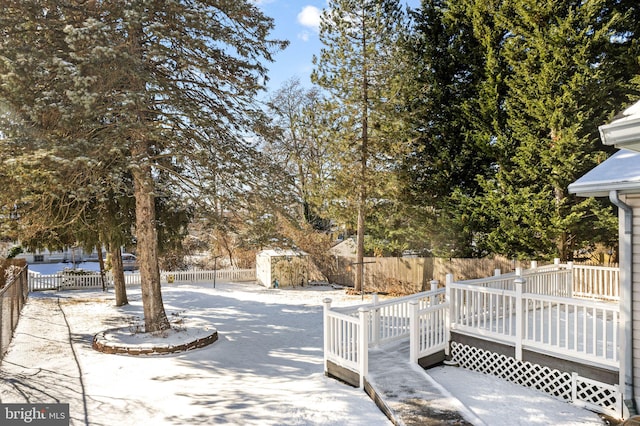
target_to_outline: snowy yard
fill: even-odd
[[[353,425],[389,425],[389,421],[363,392],[325,377],[323,372],[321,299],[328,296],[349,303],[343,292],[330,289],[275,291],[251,284],[219,284],[215,290],[207,286],[182,285],[165,288],[163,294],[167,314],[178,312],[185,316],[207,321],[219,330],[219,341],[208,347],[177,355],[142,357],[103,354],[90,349],[93,335],[105,329],[126,325],[142,311],[139,288],[129,289],[131,306],[115,309],[113,292],[87,291],[32,293],[30,302],[26,305],[13,343],[1,366],[0,398],[2,402],[70,402],[71,424],[113,425],[210,424],[257,425],[340,425],[347,419]],[[72,332],[73,352],[69,343],[67,321]],[[352,297],[354,303],[360,302],[359,297]]]
[[[91,349],[92,338],[98,332],[131,324],[142,312],[140,288],[128,288],[131,305],[121,308],[114,307],[114,294],[97,291],[77,291],[32,293],[11,346],[0,367],[0,401],[4,403],[30,402],[35,403],[57,402],[70,403],[71,425],[172,425],[218,424],[223,425],[386,425],[391,424],[365,393],[323,376],[322,299],[330,296],[335,307],[361,303],[361,296],[347,296],[344,291],[325,287],[310,287],[291,289],[268,289],[254,284],[218,283],[215,290],[211,285],[177,285],[164,287],[163,298],[168,316],[175,313],[210,325],[219,331],[219,340],[211,346],[180,354],[140,357],[104,354]],[[536,400],[535,410],[545,423],[574,418],[578,424],[599,424],[597,415],[569,405],[537,392],[485,376],[478,387],[472,386],[474,376],[459,370],[460,376],[449,382],[440,374],[443,384],[468,407],[465,416],[475,424],[491,424],[495,417],[483,416],[483,412],[500,410],[499,416],[512,424],[532,424],[519,422],[530,409],[526,402]],[[499,401],[502,395],[506,398],[517,395],[520,406]],[[477,398],[470,400],[456,394],[470,391]]]

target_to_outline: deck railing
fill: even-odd
[[[619,364],[618,349],[618,333],[619,305],[615,304],[586,300],[561,298],[548,296],[523,294],[523,329],[522,344],[527,347],[539,349],[543,351],[550,351],[566,358],[571,357],[616,368]]]
[[[574,297],[592,298],[598,300],[618,301],[620,297],[619,284],[619,275],[620,269],[616,267],[607,267],[580,265],[573,265],[573,293]]]
[[[359,374],[359,387],[363,387],[365,378],[368,373],[368,334],[369,310],[365,307],[358,308],[356,316],[331,310],[331,299],[326,298],[324,302],[324,363],[325,371],[329,371],[328,365],[329,361]]]
[[[380,302],[377,295],[373,295],[372,303],[352,307],[331,308],[331,299],[325,299],[324,320],[325,361],[331,361],[340,366],[356,371],[362,380],[367,374],[368,358],[368,348],[389,343],[409,337],[413,332],[418,343],[412,353],[418,358],[443,349],[447,341],[442,330],[437,328],[443,324],[447,313],[444,288],[437,289],[438,281],[431,281],[432,290],[413,295]],[[419,331],[416,327],[417,323],[423,325]],[[355,336],[362,340],[358,343]]]
[[[521,270],[506,274],[497,271],[493,277],[456,283],[449,274],[445,288],[438,288],[438,282],[432,282],[432,291],[380,302],[375,294],[372,303],[354,307],[331,308],[330,300],[325,306],[325,357],[337,364],[366,375],[361,369],[366,364],[366,351],[358,351],[363,345],[353,339],[366,339],[367,347],[381,345],[402,339],[409,338],[411,358],[414,362],[437,351],[447,351],[451,330],[512,345],[516,348],[517,359],[522,359],[522,348],[543,351],[601,366],[617,367],[618,359],[617,347],[618,343],[617,328],[619,309],[617,304],[604,302],[615,300],[617,275],[614,268],[596,268],[557,263],[551,265]]]
[[[103,280],[99,273],[85,274],[61,273],[45,275],[29,271],[29,291],[50,290],[65,290],[95,288],[102,288]],[[161,271],[161,283],[198,282],[213,282],[214,278],[220,281],[251,281],[256,280],[255,269],[239,269],[237,270],[219,270],[215,271],[207,270],[179,271]],[[140,274],[137,272],[129,273],[124,273],[125,285],[140,285]],[[108,288],[113,286],[113,278],[110,273],[106,273],[104,279],[105,284]]]
[[[496,270],[494,276],[486,278],[470,280],[465,280],[463,283],[497,289],[515,290],[514,281],[518,276],[526,278],[524,292],[564,297],[572,297],[598,300],[619,301],[619,268],[581,265],[575,265],[570,262],[562,264],[557,260],[553,265],[537,266],[537,262],[532,262],[532,268],[523,270],[518,268],[513,272],[502,274],[500,270]]]
[[[447,283],[447,298],[450,304],[450,327],[452,331],[459,331],[466,334],[513,345],[515,349],[515,358],[521,361],[523,348],[536,349],[598,365],[618,367],[618,346],[617,326],[619,314],[619,305],[605,302],[544,295],[526,292],[525,278],[515,279],[515,290],[500,290],[453,282]]]

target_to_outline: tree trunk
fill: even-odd
[[[559,258],[563,261],[567,261],[569,256],[568,250],[568,246],[567,242],[568,236],[566,230],[562,230],[556,238],[556,245],[558,253]],[[560,187],[554,187],[554,195],[556,207],[556,215],[559,219],[562,214],[561,210],[563,201],[565,197],[564,189]]]
[[[135,234],[137,241],[137,259],[139,263],[145,329],[147,333],[169,329],[170,325],[164,309],[161,293],[155,206],[155,185],[150,157],[151,151],[151,143],[147,132],[155,126],[148,114],[147,106],[133,104],[131,111],[135,123],[140,123],[140,127],[136,124],[130,135],[131,153],[133,160],[132,173],[133,177],[136,219]],[[139,68],[130,75],[131,80],[128,84],[134,92],[148,96],[143,65],[148,60],[143,53],[143,47],[144,32],[142,24],[134,20],[129,27],[129,32],[127,40],[131,57],[139,59]]]
[[[149,141],[142,135],[134,144],[132,151],[133,157],[138,160],[138,164],[133,170],[135,203],[136,207],[136,226],[137,252],[140,270],[142,298],[146,333],[169,329],[170,325],[165,312],[162,299],[160,281],[160,273],[158,263],[158,247],[156,225],[154,183],[151,166],[148,159]]]
[[[119,246],[113,244],[109,246],[112,268],[111,270],[114,283],[116,302],[116,306],[123,306],[128,304],[128,299],[126,289],[121,252]]]
[[[107,287],[105,279],[105,270],[104,261],[102,253],[102,244],[100,243],[96,245],[96,247],[100,274],[103,293],[107,291]]]
[[[365,226],[367,191],[368,143],[368,106],[369,102],[368,91],[368,76],[366,56],[367,42],[366,36],[364,36],[362,42],[362,49],[364,55],[363,64],[361,128],[361,151],[360,178],[358,201],[357,235],[356,270],[355,291],[363,291],[364,287],[364,248]],[[363,35],[367,32],[363,29]]]

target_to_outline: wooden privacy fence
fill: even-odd
[[[99,273],[82,275],[76,274],[63,273],[44,275],[32,272],[29,272],[29,291],[52,290],[66,290],[92,288],[102,288],[103,284],[103,278]],[[167,284],[183,282],[213,282],[215,276],[215,280],[224,281],[255,281],[255,269],[238,269],[236,270],[219,270],[215,271],[207,270],[177,271],[161,271],[161,282]],[[125,285],[140,285],[140,274],[136,272],[134,273],[124,273]],[[108,288],[113,286],[113,278],[110,273],[106,273],[104,279],[105,284]]]
[[[365,257],[364,262],[364,290],[369,293],[412,294],[427,290],[431,280],[444,281],[447,274],[453,273],[457,279],[462,280],[474,279],[492,275],[497,268],[503,271],[511,271],[518,267],[527,266],[528,262],[514,261],[499,257],[491,259],[485,258],[463,259],[453,258],[449,259],[445,258],[375,257]],[[333,271],[328,274],[330,282],[348,286],[354,286],[355,267],[353,263],[356,258],[346,257],[336,257]]]
[[[2,358],[10,343],[22,309],[28,297],[28,282],[26,264],[17,273],[11,274],[6,283],[4,274],[5,268],[1,268],[3,273],[2,281],[4,286],[0,289],[0,359]]]

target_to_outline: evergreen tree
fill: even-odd
[[[629,74],[624,72],[625,50],[631,28],[619,28],[622,17],[614,2],[600,1],[577,2],[573,1],[542,2],[516,1],[496,10],[503,39],[500,54],[504,61],[504,83],[507,90],[503,105],[506,121],[496,144],[501,153],[495,178],[484,181],[485,197],[480,205],[494,227],[486,234],[485,242],[492,251],[512,256],[523,255],[571,259],[573,251],[589,240],[606,239],[606,235],[594,235],[599,223],[610,223],[611,212],[592,200],[584,200],[567,194],[567,186],[603,159],[603,153],[597,151],[598,138],[597,127],[622,104],[629,89]]]
[[[22,176],[34,187],[39,176],[48,179],[46,183],[62,185],[53,172],[60,165],[71,171],[81,165],[88,169],[96,162],[117,160],[112,172],[92,181],[85,191],[88,197],[103,193],[96,187],[105,183],[119,189],[124,173],[132,173],[135,202],[135,234],[139,256],[146,331],[156,331],[169,327],[161,298],[158,262],[158,218],[156,214],[156,194],[176,192],[183,198],[198,194],[210,187],[204,181],[227,173],[250,181],[247,163],[256,159],[254,147],[244,138],[255,122],[254,96],[263,86],[267,71],[263,62],[286,43],[267,39],[273,23],[248,1],[222,2],[211,1],[169,2],[132,1],[126,4],[95,1],[80,4],[30,0],[22,1],[4,0],[0,26],[2,33],[0,67],[0,97],[15,115],[14,124],[5,134],[4,146],[26,164],[35,155],[31,163],[36,174]],[[87,186],[67,181],[75,192]],[[166,179],[156,181],[159,172],[166,173]]]
[[[398,101],[397,93],[400,76],[398,65],[398,39],[404,29],[404,15],[397,0],[331,0],[321,16],[320,39],[324,46],[319,56],[313,59],[316,67],[312,76],[312,80],[330,93],[335,119],[330,122],[335,131],[329,153],[335,168],[330,172],[332,181],[332,195],[325,197],[344,209],[358,212],[355,226],[357,230],[356,281],[356,290],[360,290],[362,285],[362,263],[364,254],[365,220],[371,201],[393,197],[393,181],[390,177],[395,168],[394,160],[397,156],[399,147],[397,137],[392,130],[398,123],[392,114]]]
[[[424,0],[420,8],[411,12],[412,28],[404,46],[409,67],[405,98],[407,123],[411,130],[411,151],[402,164],[406,184],[405,195],[409,202],[420,208],[416,215],[427,223],[434,254],[446,256],[470,256],[483,254],[474,250],[473,240],[474,234],[470,214],[464,211],[469,203],[464,199],[476,195],[480,190],[477,177],[490,175],[494,156],[491,133],[487,131],[486,124],[497,111],[483,103],[483,85],[487,60],[486,51],[475,36],[472,21],[466,16],[464,7],[445,0]]]

